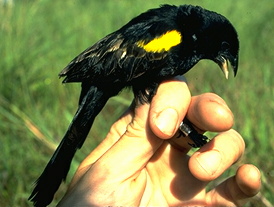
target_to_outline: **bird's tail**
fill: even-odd
[[[66,177],[69,170],[72,159],[77,149],[81,148],[89,132],[94,120],[97,115],[105,105],[110,96],[103,91],[92,85],[87,91],[86,95],[82,99],[81,103],[65,135],[43,172],[37,180],[35,187],[32,193],[28,199],[33,202],[35,207],[44,207],[48,205],[52,200],[55,193],[58,189],[61,183]]]

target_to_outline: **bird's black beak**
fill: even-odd
[[[226,79],[228,79],[229,69],[229,62],[233,69],[234,75],[235,76],[236,76],[238,67],[238,57],[235,57],[235,58],[231,55],[227,56],[225,55],[221,55],[217,57],[214,61],[218,64],[220,68],[223,72],[225,76]]]

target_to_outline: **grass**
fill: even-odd
[[[139,13],[163,3],[179,4],[183,1],[148,1],[134,0],[134,7],[130,1],[108,0],[102,1],[73,1],[24,0],[15,2],[13,6],[0,5],[0,52],[1,56],[0,67],[0,142],[0,206],[6,207],[29,206],[27,199],[32,189],[32,184],[43,169],[66,130],[76,109],[80,88],[79,84],[72,84],[62,85],[57,75],[70,60],[90,45],[111,32],[117,29]],[[267,0],[246,0],[233,2],[226,0],[221,4],[211,1],[188,0],[183,2],[197,4],[225,15],[232,21],[238,31],[241,44],[239,72],[236,79],[231,78],[227,81],[220,78],[222,72],[215,72],[216,65],[207,61],[200,62],[187,76],[192,93],[197,94],[204,92],[215,92],[225,99],[233,111],[235,118],[235,124],[234,128],[242,134],[246,142],[246,152],[240,163],[252,163],[259,167],[262,173],[263,186],[260,196],[256,197],[248,206],[266,206],[267,202],[274,203],[274,173],[273,152],[274,142],[272,138],[274,131],[272,125],[274,121],[274,83],[273,76],[274,56],[273,47],[274,21],[273,16],[274,2]],[[97,119],[91,132],[92,139],[88,139],[85,145],[77,154],[73,162],[68,178],[70,179],[78,165],[85,155],[97,145],[107,132],[110,126],[129,104],[128,96],[133,97],[126,91],[118,97],[110,100],[108,104]],[[55,199],[55,204],[62,197],[67,185],[63,184]]]

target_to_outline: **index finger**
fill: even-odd
[[[188,112],[187,117],[196,127],[202,131],[220,132],[228,130],[233,126],[234,120],[233,114],[223,99],[217,95],[212,93],[204,93],[204,94],[192,97]]]

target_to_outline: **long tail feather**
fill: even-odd
[[[104,106],[109,98],[105,93],[94,86],[91,86],[87,93],[82,100],[72,122],[60,144],[54,153],[51,159],[44,170],[40,177],[37,179],[35,188],[29,198],[33,202],[35,207],[44,207],[48,205],[52,200],[55,193],[58,189],[61,183],[66,177],[69,170],[72,159],[77,149],[81,148],[89,132],[95,118]]]

